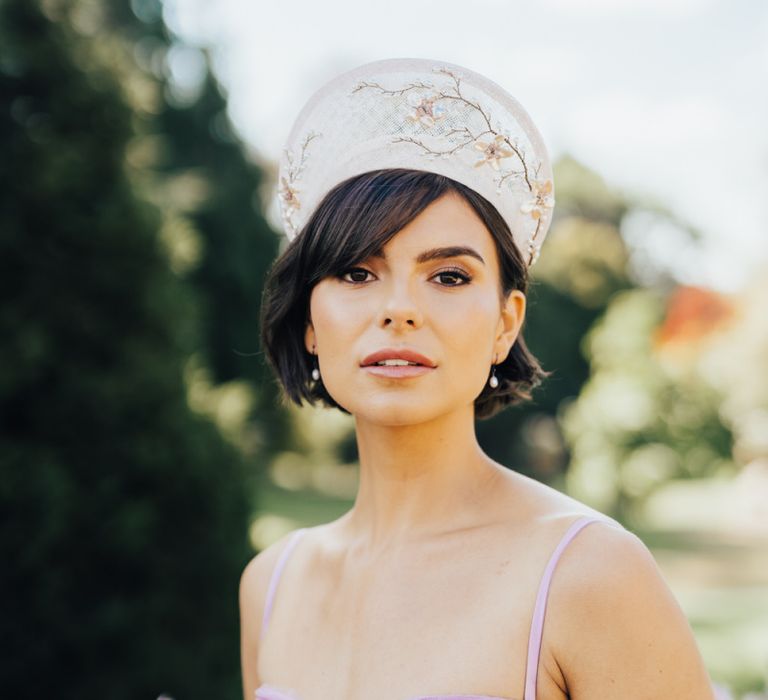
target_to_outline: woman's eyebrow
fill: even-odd
[[[429,249],[416,256],[415,261],[420,264],[431,260],[464,256],[470,256],[475,258],[485,265],[485,262],[481,255],[473,248],[466,246],[448,246]],[[386,256],[383,251],[378,251],[372,255],[379,258],[386,259]]]

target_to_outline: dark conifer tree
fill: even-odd
[[[0,4],[0,463],[0,621],[0,696],[10,698],[68,698],[154,699],[164,691],[178,700],[240,697],[237,597],[238,576],[251,553],[245,538],[248,507],[240,455],[224,442],[213,425],[188,409],[182,371],[185,360],[199,344],[197,299],[170,269],[158,237],[159,213],[136,195],[125,173],[125,148],[133,133],[132,112],[113,73],[89,49],[89,40],[72,31],[68,3],[4,0]]]

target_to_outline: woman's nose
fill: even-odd
[[[422,322],[422,314],[416,301],[406,282],[392,283],[387,290],[380,314],[380,322],[382,326],[392,325],[396,326],[407,325],[419,327]]]

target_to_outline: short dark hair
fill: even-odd
[[[449,192],[456,192],[472,206],[495,240],[501,271],[500,296],[503,301],[514,288],[526,294],[528,286],[527,267],[504,219],[490,202],[472,189],[446,176],[425,171],[398,168],[376,170],[352,177],[336,185],[322,200],[303,227],[268,270],[261,306],[261,343],[267,359],[290,400],[301,406],[303,398],[313,405],[317,402],[349,412],[336,403],[320,380],[312,381],[313,356],[307,352],[304,342],[311,290],[324,277],[337,275],[381,250],[388,240],[415,218],[431,203]],[[530,392],[547,374],[527,348],[521,332],[505,360],[495,367],[499,383],[495,390],[487,383],[475,401],[475,418],[490,418],[505,407],[531,398]]]

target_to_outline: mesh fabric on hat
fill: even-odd
[[[437,60],[400,58],[367,63],[334,78],[312,95],[299,114],[280,157],[278,195],[284,227],[289,240],[298,234],[320,201],[334,186],[352,176],[383,168],[408,168],[438,173],[463,183],[488,199],[498,210],[509,226],[515,241],[529,266],[534,262],[550,224],[555,200],[550,161],[540,134],[521,105],[496,83],[466,68]]]

